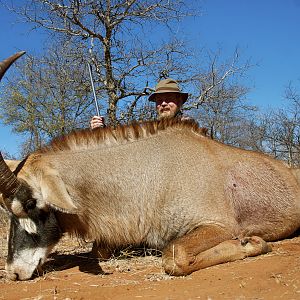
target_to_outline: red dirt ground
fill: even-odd
[[[75,246],[65,239],[46,263],[44,275],[26,282],[10,282],[5,279],[4,258],[0,258],[0,299],[120,299],[124,300],[135,299],[162,299],[166,300],[201,299],[300,299],[300,236],[289,240],[273,243],[273,252],[265,255],[203,269],[188,276],[178,278],[165,275],[160,265],[161,259],[155,256],[137,257],[122,259],[112,259],[106,262],[101,262],[102,272],[98,262],[88,257],[77,241]]]

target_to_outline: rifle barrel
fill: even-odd
[[[100,114],[97,100],[95,91],[93,78],[92,75],[92,67],[88,62],[88,67],[89,71],[90,79],[93,92],[95,105],[96,107],[97,116],[100,116]]]

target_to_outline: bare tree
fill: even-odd
[[[192,7],[188,7],[187,1],[177,0],[91,0],[87,1],[71,0],[66,1],[38,0],[34,0],[10,7],[11,10],[15,11],[37,27],[42,27],[54,33],[59,33],[69,37],[73,42],[84,45],[82,41],[85,41],[85,46],[90,48],[90,60],[93,65],[97,75],[96,83],[97,89],[105,92],[109,121],[112,125],[117,123],[117,111],[126,108],[133,110],[138,102],[136,97],[149,94],[148,83],[149,79],[156,82],[160,74],[165,68],[171,73],[179,69],[181,59],[189,53],[184,51],[182,42],[175,39],[170,39],[160,36],[162,26],[171,30],[175,23],[187,16],[195,14],[197,3],[194,3]],[[174,63],[175,59],[179,63]]]
[[[20,133],[25,134],[27,138],[23,146],[23,152],[27,153],[37,148],[50,139],[58,135],[64,134],[75,128],[80,128],[89,126],[87,121],[92,114],[93,104],[89,98],[90,90],[90,84],[88,80],[86,66],[82,61],[82,56],[81,49],[77,47],[74,49],[69,43],[61,43],[59,48],[52,47],[47,53],[40,58],[34,57],[28,55],[20,62],[16,66],[18,71],[6,86],[0,102],[0,118],[3,119],[4,123],[12,125],[14,131]]]
[[[275,157],[286,161],[291,166],[300,166],[300,92],[290,83],[285,90],[285,97],[286,105],[282,108],[275,110],[264,116],[264,121],[266,125],[266,130],[264,147],[265,152],[269,153]]]
[[[59,36],[81,50],[77,58],[81,65],[77,70],[85,74],[86,59],[92,64],[95,74],[95,83],[97,94],[107,113],[109,124],[114,125],[120,122],[126,122],[136,119],[151,119],[155,117],[155,112],[146,99],[156,82],[161,78],[170,76],[178,80],[184,89],[190,92],[190,99],[185,106],[199,120],[200,124],[209,128],[211,136],[227,143],[249,147],[247,143],[240,138],[242,128],[249,131],[250,121],[246,120],[246,114],[250,112],[255,108],[245,105],[243,98],[249,89],[241,85],[238,81],[251,66],[249,62],[241,63],[238,49],[234,54],[232,59],[220,64],[220,52],[210,54],[206,62],[206,67],[193,55],[194,51],[188,48],[187,43],[177,38],[172,29],[177,22],[188,16],[193,15],[197,7],[196,2],[191,6],[190,2],[182,0],[116,0],[86,1],[70,0],[66,1],[32,0],[9,8],[21,15],[26,21],[32,23],[35,28],[44,28],[54,35]],[[32,144],[37,145],[44,139],[36,128],[40,130],[45,122],[51,124],[51,120],[42,120],[37,113],[32,120],[31,134]],[[55,119],[56,115],[46,114],[49,118],[53,118],[61,129],[65,126]],[[65,130],[56,130],[53,124],[53,134],[64,133]],[[60,92],[70,90],[70,86],[61,87]],[[90,97],[89,93],[84,94],[84,97]],[[64,114],[61,109],[60,114],[63,118]],[[169,32],[163,29],[170,28]],[[63,70],[63,64],[59,66]]]
[[[243,77],[248,70],[252,66],[249,61],[244,62],[240,60],[238,48],[235,50],[232,58],[222,61],[220,51],[209,54],[205,70],[203,64],[201,70],[195,70],[190,79],[185,79],[190,86],[189,90],[193,91],[188,102],[185,106],[185,110],[190,110],[201,125],[208,128],[210,136],[213,138],[229,144],[247,148],[252,147],[247,142],[245,136],[250,136],[250,128],[253,123],[252,121],[257,108],[247,104],[245,97],[249,89],[240,83],[240,78]]]

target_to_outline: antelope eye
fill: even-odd
[[[29,210],[34,209],[36,206],[36,200],[34,199],[29,199],[26,204],[26,209]]]

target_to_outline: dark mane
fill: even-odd
[[[66,151],[90,149],[96,149],[105,146],[123,144],[130,141],[134,141],[154,135],[169,128],[179,129],[179,128],[188,130],[205,137],[207,130],[199,127],[197,122],[191,119],[185,120],[175,119],[167,119],[160,121],[148,121],[140,123],[134,122],[129,125],[122,125],[115,127],[100,128],[92,130],[88,129],[77,130],[66,135],[55,138],[47,145],[38,150],[36,153],[46,153]]]

